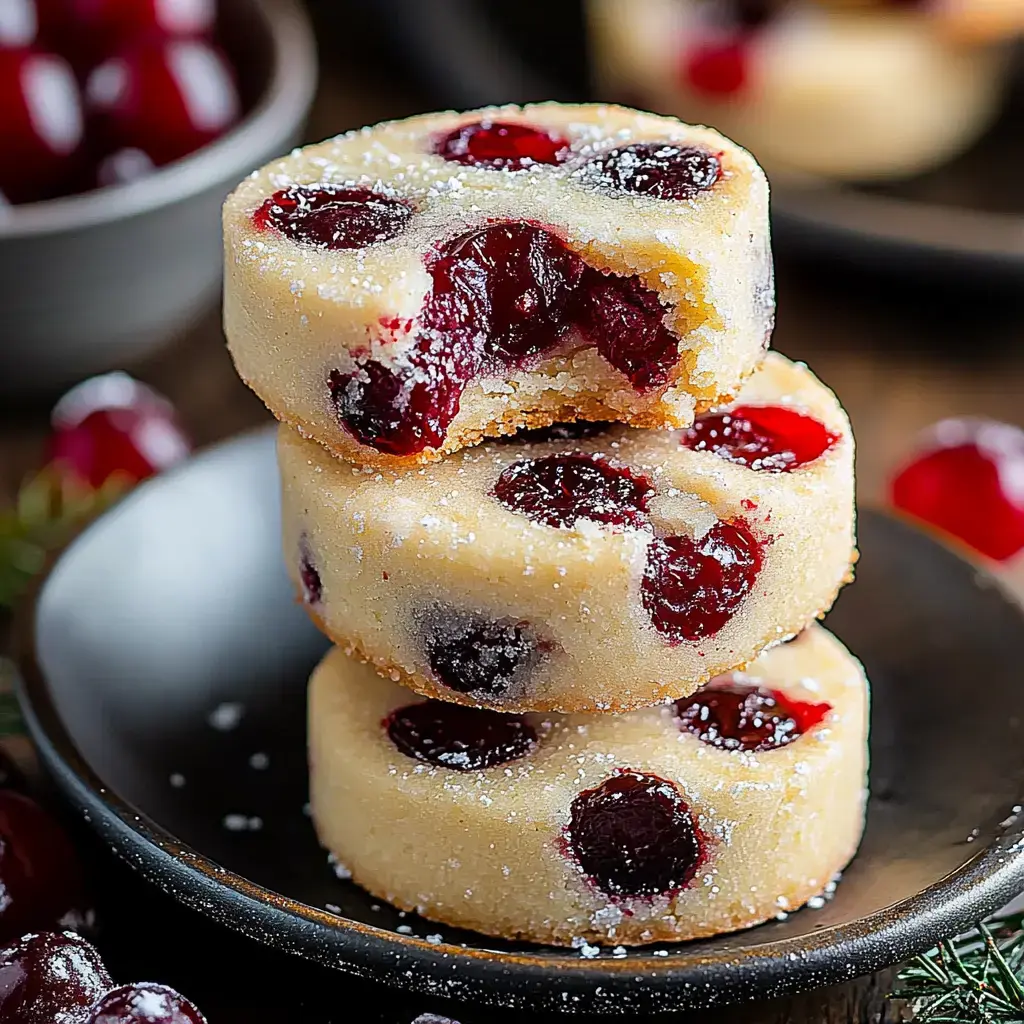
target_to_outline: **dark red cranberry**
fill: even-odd
[[[1000,561],[1010,559],[1024,548],[1024,431],[1014,425],[988,420],[964,418],[938,422],[921,440],[921,453],[899,471],[890,485],[893,506],[959,539],[987,557]]]
[[[525,623],[516,624],[454,617],[437,621],[430,626],[425,646],[432,672],[444,686],[461,693],[501,696],[514,684],[536,655],[538,643]]]
[[[31,46],[36,42],[39,26],[35,0],[5,0],[0,5],[0,49],[17,49]]]
[[[743,522],[718,522],[699,541],[683,535],[653,540],[649,546],[642,588],[642,600],[655,628],[673,642],[695,641],[715,634],[730,620],[743,599],[753,586],[761,567],[761,546]]]
[[[321,184],[313,186],[295,186],[278,191],[264,202],[254,215],[254,221],[258,229],[274,228],[294,240],[333,250],[360,248],[395,237],[405,229],[413,211],[408,202],[364,188]]]
[[[681,728],[691,732],[704,742],[721,749],[757,752],[774,749],[787,745],[821,722],[832,708],[829,704],[794,701],[781,692],[739,682],[730,675],[714,680],[690,697],[677,702],[675,706]]]
[[[526,756],[536,745],[537,735],[533,726],[520,715],[507,715],[436,700],[429,700],[397,709],[386,720],[385,727],[392,742],[405,755],[438,766],[461,771],[482,770]]]
[[[580,793],[573,801],[567,835],[569,849],[585,876],[605,894],[621,897],[650,897],[677,892],[688,885],[705,859],[704,841],[688,806],[674,784],[657,776],[633,771],[622,771],[595,788]]]
[[[0,50],[0,190],[12,204],[25,203],[53,197],[65,189],[73,175],[83,138],[83,116],[79,89],[72,70],[64,58],[54,54],[31,50]]]
[[[514,434],[508,435],[493,439],[492,443],[507,444],[537,444],[558,441],[580,440],[600,436],[611,426],[610,422],[578,420],[579,421],[552,424],[546,427],[521,429]]]
[[[712,188],[721,176],[720,156],[702,147],[649,142],[633,144],[603,153],[591,159],[578,173],[606,188],[666,200],[685,200]]]
[[[100,141],[107,153],[128,149],[139,151],[159,167],[189,155],[223,135],[240,118],[241,106],[233,71],[222,52],[209,43],[190,39],[154,40],[140,42],[104,61],[90,73],[86,85],[86,99]]]
[[[80,918],[84,905],[82,876],[72,844],[56,821],[34,801],[10,789],[0,791],[0,892],[4,893],[0,906],[0,942],[8,942],[32,930],[51,928]]]
[[[174,990],[162,985],[144,982],[112,989],[94,1006],[84,1020],[84,1024],[207,1024],[206,1019],[194,1005]]]
[[[460,126],[438,140],[435,151],[445,159],[467,165],[510,170],[524,169],[537,164],[553,165],[561,163],[568,153],[569,144],[566,140],[541,129],[518,123],[509,122],[483,121]]]
[[[775,406],[740,406],[723,413],[709,413],[698,417],[694,424],[683,436],[683,445],[697,451],[710,451],[722,458],[754,469],[780,472],[792,470],[815,460],[837,442],[838,436],[830,431],[818,420],[785,407]]]
[[[112,981],[96,949],[75,933],[47,933],[28,935],[4,949],[0,949],[0,1019],[6,1024],[81,1024],[88,1009],[111,985]]]
[[[302,586],[304,600],[311,605],[318,605],[322,599],[322,583],[320,575],[313,558],[308,539],[304,536],[300,543],[300,578]]]
[[[494,487],[493,494],[506,508],[551,527],[571,526],[579,519],[610,525],[643,528],[648,524],[647,503],[654,489],[649,481],[626,468],[613,465],[600,456],[581,453],[565,453],[517,462],[503,470]]]
[[[112,477],[135,483],[176,464],[188,456],[191,448],[172,405],[154,390],[123,373],[113,373],[90,379],[74,387],[56,405],[51,416],[53,430],[48,458],[66,474],[93,488],[100,488]]]

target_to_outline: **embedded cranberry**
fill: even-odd
[[[386,720],[385,727],[392,742],[404,755],[439,766],[461,771],[482,770],[526,756],[536,746],[537,734],[532,725],[519,715],[510,715],[434,700],[429,700],[397,709]]]
[[[73,932],[29,934],[5,949],[0,949],[0,1019],[7,1024],[81,1024],[86,1011],[113,983],[96,949]]]
[[[133,484],[172,466],[187,457],[190,447],[171,404],[155,391],[125,374],[117,372],[89,379],[73,388],[56,404],[51,417],[53,432],[50,443],[50,460],[68,474],[93,488],[100,488],[109,478],[118,476]]]
[[[207,1024],[206,1019],[194,1005],[174,990],[158,984],[144,982],[138,984],[122,986],[111,990],[98,1001],[84,1020],[84,1024]]]
[[[364,188],[344,187],[325,183],[313,186],[295,186],[278,191],[264,202],[254,215],[254,221],[258,229],[271,227],[297,241],[334,250],[360,248],[395,237],[404,230],[413,212],[411,206],[404,201]]]
[[[649,546],[642,588],[642,600],[655,628],[673,642],[692,641],[714,635],[730,620],[743,599],[753,586],[761,567],[761,546],[743,522],[718,522],[699,541],[683,535],[653,540]]]
[[[1013,425],[982,419],[953,419],[937,423],[924,440],[922,454],[905,466],[892,480],[891,499],[894,506],[962,540],[980,553],[996,560],[1010,559],[1024,548],[1024,431]]]
[[[468,165],[514,170],[527,168],[536,164],[559,164],[568,153],[568,141],[543,130],[518,123],[483,121],[460,126],[438,140],[435,151],[445,159]]]
[[[425,646],[432,672],[444,686],[461,693],[475,693],[498,696],[506,692],[535,655],[538,645],[525,623],[513,624],[491,621],[454,619],[435,624],[428,635]]]
[[[67,186],[74,172],[75,162],[83,137],[83,118],[79,90],[71,68],[63,58],[54,54],[28,50],[0,50],[0,190],[11,203],[24,203],[52,197]]]
[[[704,842],[688,806],[674,784],[655,775],[624,770],[595,788],[580,793],[573,801],[567,835],[568,846],[583,873],[598,889],[612,896],[654,896],[674,893],[687,886],[705,858]]]
[[[5,0],[0,6],[0,48],[5,49],[28,47],[36,41],[39,28],[35,0]]]
[[[0,790],[0,894],[0,942],[7,942],[34,929],[47,928],[81,917],[84,903],[82,877],[73,847],[57,822],[33,800],[12,790]]]
[[[693,198],[697,193],[711,189],[719,179],[721,172],[720,156],[700,147],[650,142],[633,144],[606,152],[590,160],[578,173],[593,180],[604,187],[666,200],[684,200]]]
[[[792,470],[815,460],[837,442],[838,436],[827,429],[820,421],[785,407],[773,406],[760,407],[740,406],[723,413],[711,413],[700,416],[682,438],[682,444],[696,451],[710,451],[721,458],[758,470],[780,472]]]
[[[734,95],[742,91],[749,82],[749,46],[746,41],[738,40],[703,42],[692,47],[685,53],[681,73],[685,82],[697,92],[710,96],[723,97]]]
[[[493,494],[506,507],[535,521],[552,527],[571,526],[579,519],[610,525],[644,528],[647,524],[647,503],[654,487],[644,478],[633,474],[628,468],[615,466],[600,456],[581,453],[568,453],[517,462],[505,469],[494,486]]]
[[[712,681],[692,696],[676,702],[675,707],[680,727],[696,735],[701,741],[724,750],[766,751],[787,745],[821,722],[831,709],[830,704],[793,701],[781,692],[739,682],[730,675]]]
[[[505,444],[538,444],[559,441],[579,440],[599,436],[609,429],[611,423],[604,421],[591,421],[580,420],[571,422],[556,423],[545,427],[521,429],[513,434],[493,439],[492,443]]]
[[[300,546],[300,576],[304,600],[311,605],[319,604],[322,598],[322,580],[314,562],[307,538],[303,537]]]
[[[223,54],[211,44],[197,40],[172,39],[143,41],[107,59],[90,73],[86,85],[86,100],[96,123],[98,135],[107,152],[129,149],[139,150],[158,167],[180,159],[217,139],[237,121],[241,107],[232,69]]]

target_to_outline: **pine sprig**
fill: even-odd
[[[1024,915],[1017,914],[979,925],[974,932],[940,943],[938,947],[908,963],[897,977],[902,986],[892,996],[907,1001],[914,1012],[914,1020],[931,1024],[1022,1024],[1024,1017]]]

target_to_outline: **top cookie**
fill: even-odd
[[[276,414],[351,462],[375,465],[428,462],[490,436],[576,419],[615,420],[643,427],[688,426],[696,411],[728,401],[759,361],[773,324],[774,299],[766,177],[750,155],[712,130],[615,106],[547,104],[420,116],[348,133],[268,165],[241,184],[225,203],[225,329],[237,370]]]

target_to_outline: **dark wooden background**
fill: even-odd
[[[912,448],[915,432],[943,416],[972,414],[1024,423],[1024,309],[1020,287],[996,286],[964,267],[939,276],[887,275],[847,260],[841,254],[804,256],[783,246],[778,253],[779,318],[774,345],[792,358],[805,360],[839,395],[850,412],[858,442],[858,489],[861,502],[884,501],[887,476]],[[177,985],[204,1008],[212,1024],[339,1024],[353,1020],[407,1024],[421,1011],[446,1012],[443,1004],[399,996],[301,965],[220,932],[145,888],[82,837],[85,850],[93,861],[105,926],[100,940],[117,978],[147,977]],[[126,368],[166,393],[176,404],[197,445],[206,445],[268,419],[261,405],[234,377],[214,309],[186,335],[146,362]],[[429,104],[399,72],[361,49],[358,38],[346,41],[335,35],[309,131],[310,139],[417,110]],[[766,1024],[897,1020],[898,1008],[884,1004],[892,976],[884,974],[834,989],[698,1018],[705,1021]],[[0,504],[11,501],[21,480],[43,457],[49,401],[0,410]],[[447,1011],[466,1024],[503,1019],[493,1012],[451,1007]]]

